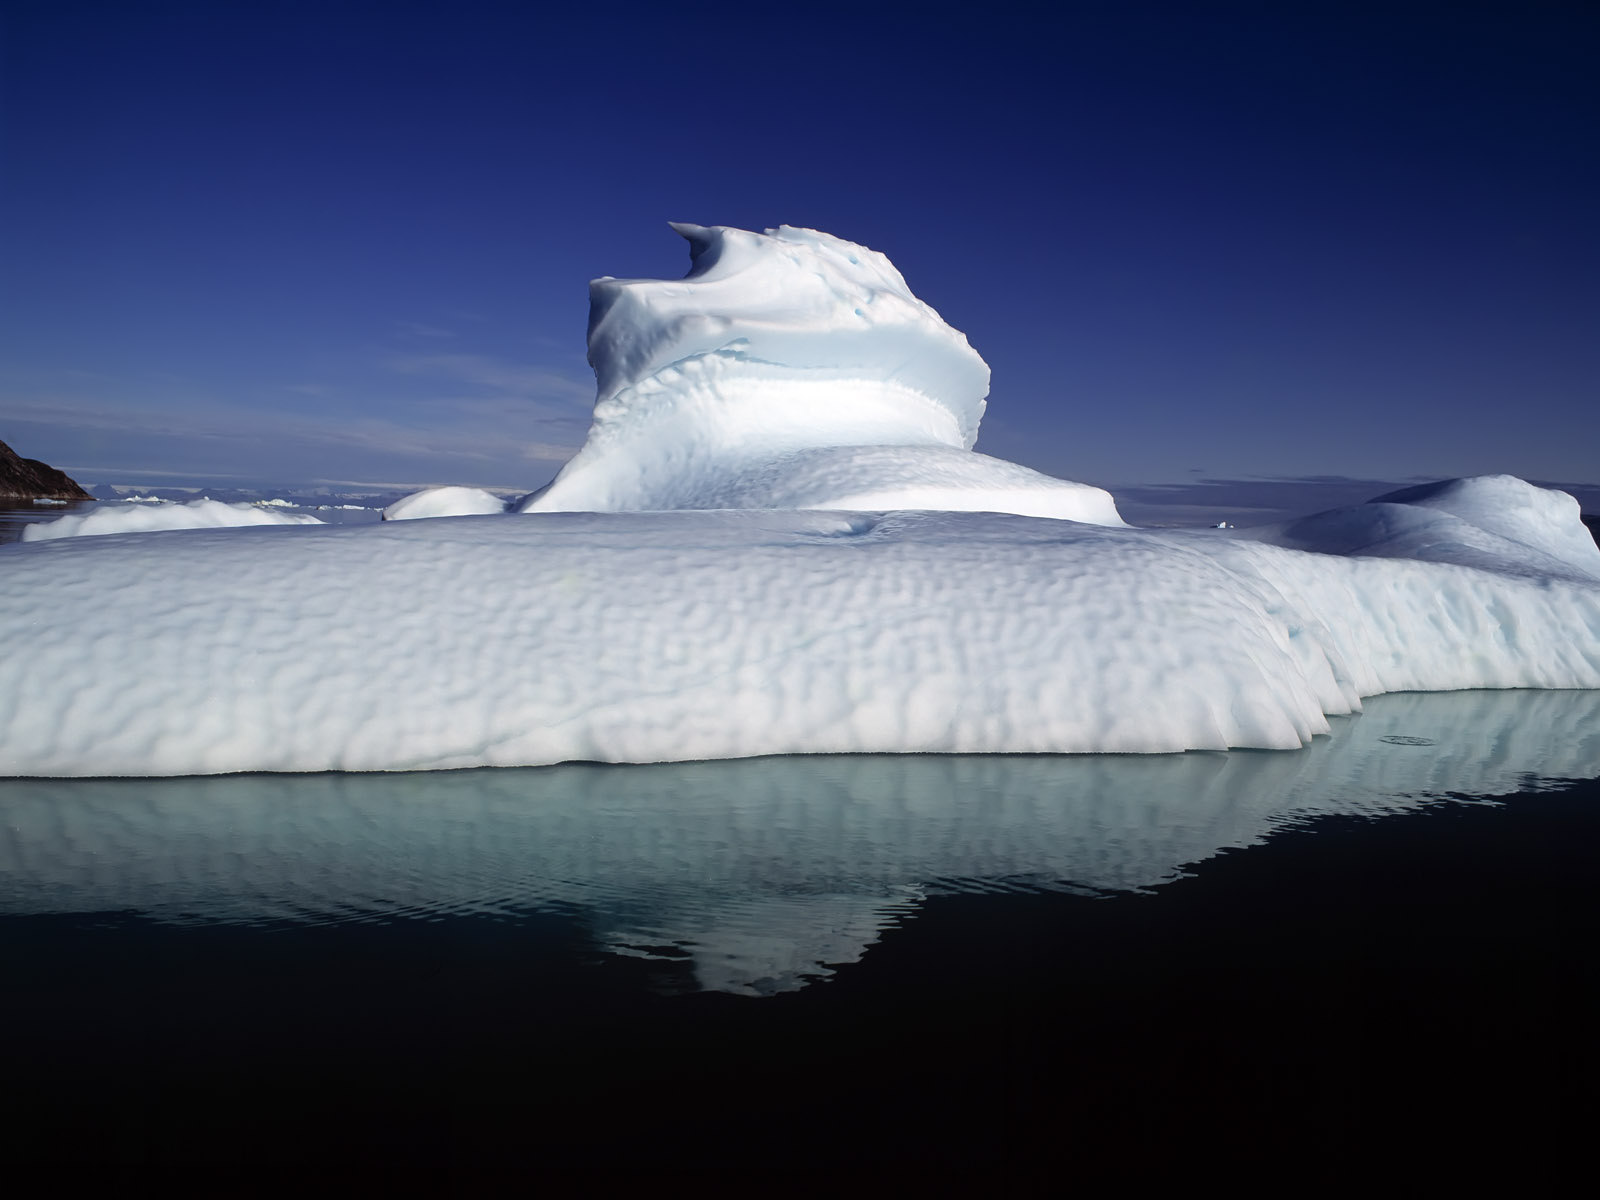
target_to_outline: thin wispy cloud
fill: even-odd
[[[549,463],[563,463],[573,455],[578,447],[573,445],[534,442],[530,442],[523,447],[522,454],[524,458],[534,462]]]
[[[389,369],[403,374],[429,376],[475,385],[521,398],[587,405],[593,403],[594,383],[587,379],[580,380],[556,368],[517,363],[483,354],[456,353],[452,354],[411,355],[391,357],[385,364]]]
[[[409,321],[396,321],[395,326],[396,331],[401,337],[419,339],[442,340],[454,339],[458,336],[455,331],[431,324]]]
[[[300,479],[307,468],[326,475],[330,464],[347,463],[340,474],[413,475],[422,463],[437,478],[512,487],[541,482],[537,477],[568,459],[582,441],[588,420],[563,407],[561,416],[548,416],[543,407],[500,397],[460,397],[396,404],[382,414],[352,412],[336,407],[321,413],[278,410],[266,405],[246,408],[180,404],[125,406],[69,399],[16,403],[0,400],[0,419],[20,444],[44,441],[71,446],[62,458],[96,474],[135,474],[155,463],[203,463],[206,477],[270,475]]]
[[[144,479],[164,481],[185,473],[179,468],[168,466],[156,466],[143,468],[125,467],[114,468],[121,482]],[[73,476],[95,472],[103,469],[101,465],[93,463],[62,462],[57,468]],[[255,482],[255,477],[247,474],[218,472],[206,475],[208,482],[235,481],[242,483]]]
[[[592,382],[557,368],[479,353],[379,353],[367,357],[365,375],[241,388],[241,395],[217,393],[191,381],[170,388],[57,371],[0,386],[0,420],[19,440],[48,445],[59,460],[88,464],[98,473],[143,469],[154,463],[192,462],[209,476],[262,473],[302,479],[306,473],[412,475],[419,469],[461,482],[510,486],[539,482],[582,444],[591,418]]]

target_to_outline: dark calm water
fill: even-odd
[[[1306,751],[1134,757],[817,757],[656,766],[176,780],[0,781],[0,912],[6,1047],[0,1135],[7,1161],[361,1166],[738,1172],[751,1188],[790,1172],[888,1168],[905,1175],[962,1164],[1075,1178],[1106,1168],[1133,1184],[1155,1172],[1290,1167],[1299,1181],[1377,1163],[1389,1151],[1436,1172],[1467,1173],[1487,1156],[1525,1158],[1531,1179],[1589,1135],[1596,1062],[1600,692],[1383,696]]]
[[[67,503],[22,503],[0,499],[0,545],[20,541],[23,529],[29,524],[54,520],[70,513],[83,514],[99,506],[97,501],[83,501]]]

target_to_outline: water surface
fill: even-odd
[[[1050,1162],[1053,1155],[1180,1165],[1188,1154],[1362,1153],[1381,1144],[1473,1147],[1488,1105],[1500,1138],[1572,1130],[1586,1108],[1594,1011],[1600,692],[1479,692],[1381,697],[1304,751],[1120,757],[860,756],[413,774],[0,782],[0,931],[8,966],[3,1016],[14,1033],[4,1124],[13,1154],[174,1163],[273,1156],[306,1163],[540,1161],[662,1169]]]

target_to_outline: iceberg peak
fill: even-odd
[[[1108,493],[973,453],[989,390],[990,368],[961,334],[915,294],[885,254],[817,230],[786,226],[760,232],[671,221],[670,227],[689,242],[692,268],[682,280],[602,278],[592,281],[587,353],[598,383],[594,419],[586,444],[547,487],[524,501],[522,511],[607,511],[727,508],[925,509],[1001,511],[1121,525]]]
[[[938,422],[919,411],[904,421],[907,437],[972,448],[989,386],[989,368],[961,334],[948,326],[931,306],[916,298],[886,256],[819,231],[783,226],[760,234],[734,228],[674,222],[669,226],[690,243],[691,269],[682,280],[600,278],[592,282],[588,356],[598,380],[596,422],[618,418],[644,396],[628,396],[663,371],[697,358],[721,355],[790,379],[798,372],[821,371],[880,385],[879,391],[911,393],[913,407],[933,405],[945,410]]]
[[[702,264],[701,259],[710,253],[714,257],[721,245],[720,227],[709,227],[687,222],[668,222],[669,228],[683,237],[690,243],[691,267],[690,277],[711,265],[710,261]]]

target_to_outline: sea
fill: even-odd
[[[242,775],[178,779],[0,780],[1,1152],[8,1167],[162,1169],[237,1190],[246,1166],[357,1170],[369,1182],[442,1167],[458,1185],[489,1169],[537,1179],[686,1175],[764,1191],[792,1178],[840,1188],[862,1179],[941,1184],[970,1169],[976,1182],[1311,1186],[1333,1179],[1474,1179],[1509,1164],[1528,1191],[1585,1156],[1594,1125],[1600,974],[1600,691],[1483,691],[1379,696],[1302,751],[1126,756],[814,756],[635,766],[600,765],[396,774]]]

